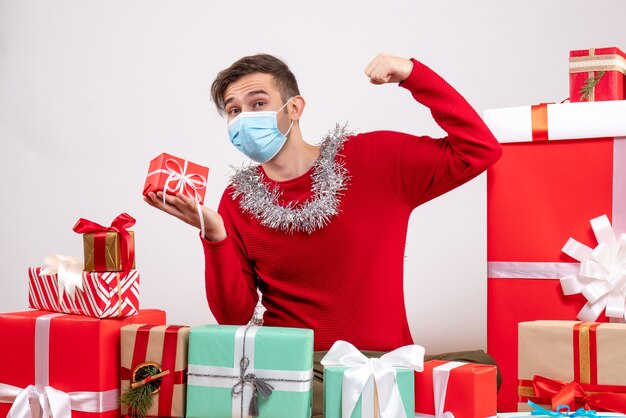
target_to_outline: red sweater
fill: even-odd
[[[258,220],[240,210],[238,199],[233,201],[231,186],[225,190],[218,210],[224,220],[228,237],[216,244],[202,239],[206,260],[206,294],[210,308],[218,322],[224,324],[245,324],[251,317],[258,300],[256,287],[261,290],[265,307],[264,324],[270,326],[312,328],[315,333],[315,350],[327,350],[338,339],[346,340],[363,350],[389,350],[412,343],[405,310],[403,290],[403,261],[408,221],[413,209],[475,177],[498,159],[501,153],[499,144],[474,110],[450,85],[425,65],[414,60],[413,73],[399,85],[409,90],[417,101],[430,108],[434,119],[447,133],[447,137],[439,139],[389,131],[362,133],[349,138],[339,156],[348,172],[349,182],[339,205],[340,213],[325,227],[310,234],[305,232],[287,233],[261,226]],[[311,196],[311,171],[299,177],[283,182],[266,181],[281,188],[283,201],[303,202]]]

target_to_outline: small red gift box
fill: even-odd
[[[570,98],[571,102],[592,101],[624,100],[626,96],[626,55],[619,49],[615,47],[571,51],[569,61],[570,85]]]
[[[492,417],[496,415],[497,387],[497,372],[495,366],[470,363],[450,362],[439,360],[432,360],[424,363],[424,371],[420,373],[415,373],[415,403],[416,417],[440,416],[446,412],[452,413],[455,418],[481,418]]]
[[[158,310],[144,310],[131,317],[115,319],[98,319],[90,317],[40,311],[34,311],[0,314],[0,334],[4,338],[0,348],[0,416],[6,416],[13,407],[12,416],[19,417],[40,417],[42,408],[52,408],[55,418],[69,417],[78,418],[119,418],[120,376],[119,372],[120,356],[120,328],[129,323],[165,324],[165,312]]]
[[[519,322],[544,319],[561,320],[574,320],[588,300],[581,294],[565,296],[559,280],[578,273],[580,264],[561,251],[571,236],[592,248],[598,243],[588,221],[607,213],[617,232],[626,232],[626,194],[618,192],[626,185],[626,140],[619,136],[626,136],[626,121],[623,116],[626,102],[622,101],[590,102],[489,110],[484,113],[485,121],[500,142],[518,142],[503,144],[503,154],[500,160],[489,169],[487,174],[488,214],[488,317],[487,321],[488,351],[497,361],[503,380],[498,396],[499,410],[515,410],[517,401],[517,326]],[[598,321],[607,321],[602,314]]]
[[[202,204],[205,195],[209,169],[205,167],[164,152],[151,161],[143,191],[144,196],[151,192],[165,191],[165,193],[174,195],[180,193],[188,196]]]
[[[82,272],[82,289],[75,284],[70,284],[71,288],[64,284],[59,282],[58,274],[44,274],[42,267],[34,267],[28,269],[29,279],[29,307],[44,310],[90,316],[100,318],[124,317],[137,314],[139,307],[139,274],[136,270],[132,270],[125,276],[118,272]]]

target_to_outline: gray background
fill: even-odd
[[[306,141],[315,143],[337,122],[348,122],[357,131],[392,129],[416,134],[443,135],[426,109],[415,103],[407,92],[392,85],[371,87],[362,70],[378,51],[417,58],[436,70],[463,94],[477,110],[558,101],[568,97],[567,57],[570,49],[626,45],[626,2],[620,0],[432,1],[410,0],[376,1],[172,1],[0,0],[0,192],[3,215],[0,219],[0,260],[1,272],[0,312],[27,309],[27,267],[41,264],[48,252],[82,256],[82,240],[71,228],[80,216],[105,224],[124,211],[136,217],[137,266],[141,273],[141,306],[166,309],[170,322],[194,325],[215,322],[204,299],[203,254],[196,230],[147,206],[140,197],[149,160],[165,151],[211,167],[206,203],[215,208],[232,169],[246,161],[228,142],[225,122],[216,113],[209,99],[209,86],[215,74],[240,56],[265,51],[284,58],[297,76],[307,105],[301,124]],[[484,174],[468,184],[414,211],[406,249],[405,278],[406,305],[414,339],[431,352],[485,347],[486,341],[486,194]]]

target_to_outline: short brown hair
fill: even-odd
[[[296,95],[300,94],[296,79],[294,75],[286,64],[281,60],[269,54],[258,54],[241,58],[226,69],[220,71],[211,86],[211,97],[221,115],[224,111],[224,94],[229,85],[246,75],[254,73],[262,73],[271,74],[276,83],[282,98],[283,102]]]

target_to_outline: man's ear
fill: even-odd
[[[306,104],[305,100],[301,95],[296,95],[287,106],[289,117],[291,121],[299,121],[300,118],[304,110]]]

